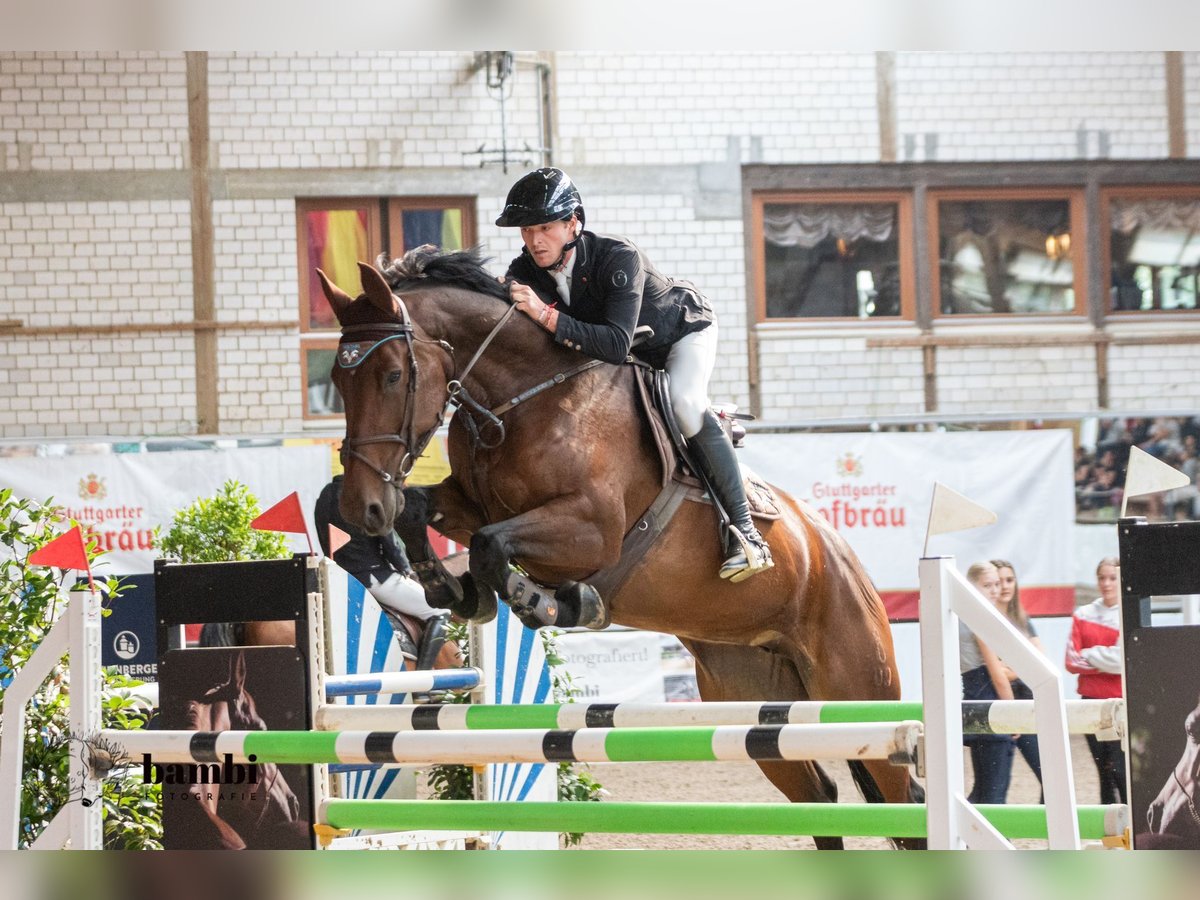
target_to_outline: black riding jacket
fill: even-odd
[[[671,346],[685,335],[706,328],[713,320],[713,310],[704,295],[690,282],[662,276],[636,246],[624,238],[598,235],[584,230],[574,249],[576,257],[571,277],[571,303],[562,303],[552,276],[537,266],[526,250],[511,262],[506,276],[531,287],[545,303],[556,303],[559,316],[554,340],[561,345],[611,363],[622,363],[629,354],[635,328],[645,324],[654,330],[653,336],[639,344],[633,354],[652,365],[662,369]]]

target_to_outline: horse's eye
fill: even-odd
[[[399,382],[402,376],[402,370],[395,370],[388,374],[386,383],[389,387]]]

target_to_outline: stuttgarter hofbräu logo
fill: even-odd
[[[79,492],[80,499],[87,500],[96,501],[104,499],[107,495],[107,489],[104,478],[94,473],[90,473],[85,477],[79,480]]]
[[[845,454],[839,455],[836,459],[836,469],[839,476],[848,477],[860,477],[864,471],[861,457],[855,455],[848,450]]]

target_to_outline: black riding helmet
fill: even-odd
[[[494,224],[501,227],[521,227],[544,224],[569,218],[574,213],[582,226],[584,222],[584,212],[579,192],[568,175],[557,167],[544,167],[529,173],[518,180],[509,191],[504,209]]]

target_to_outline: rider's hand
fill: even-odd
[[[556,320],[553,309],[543,302],[529,286],[513,280],[509,287],[510,298],[517,308],[542,327],[552,331]]]

